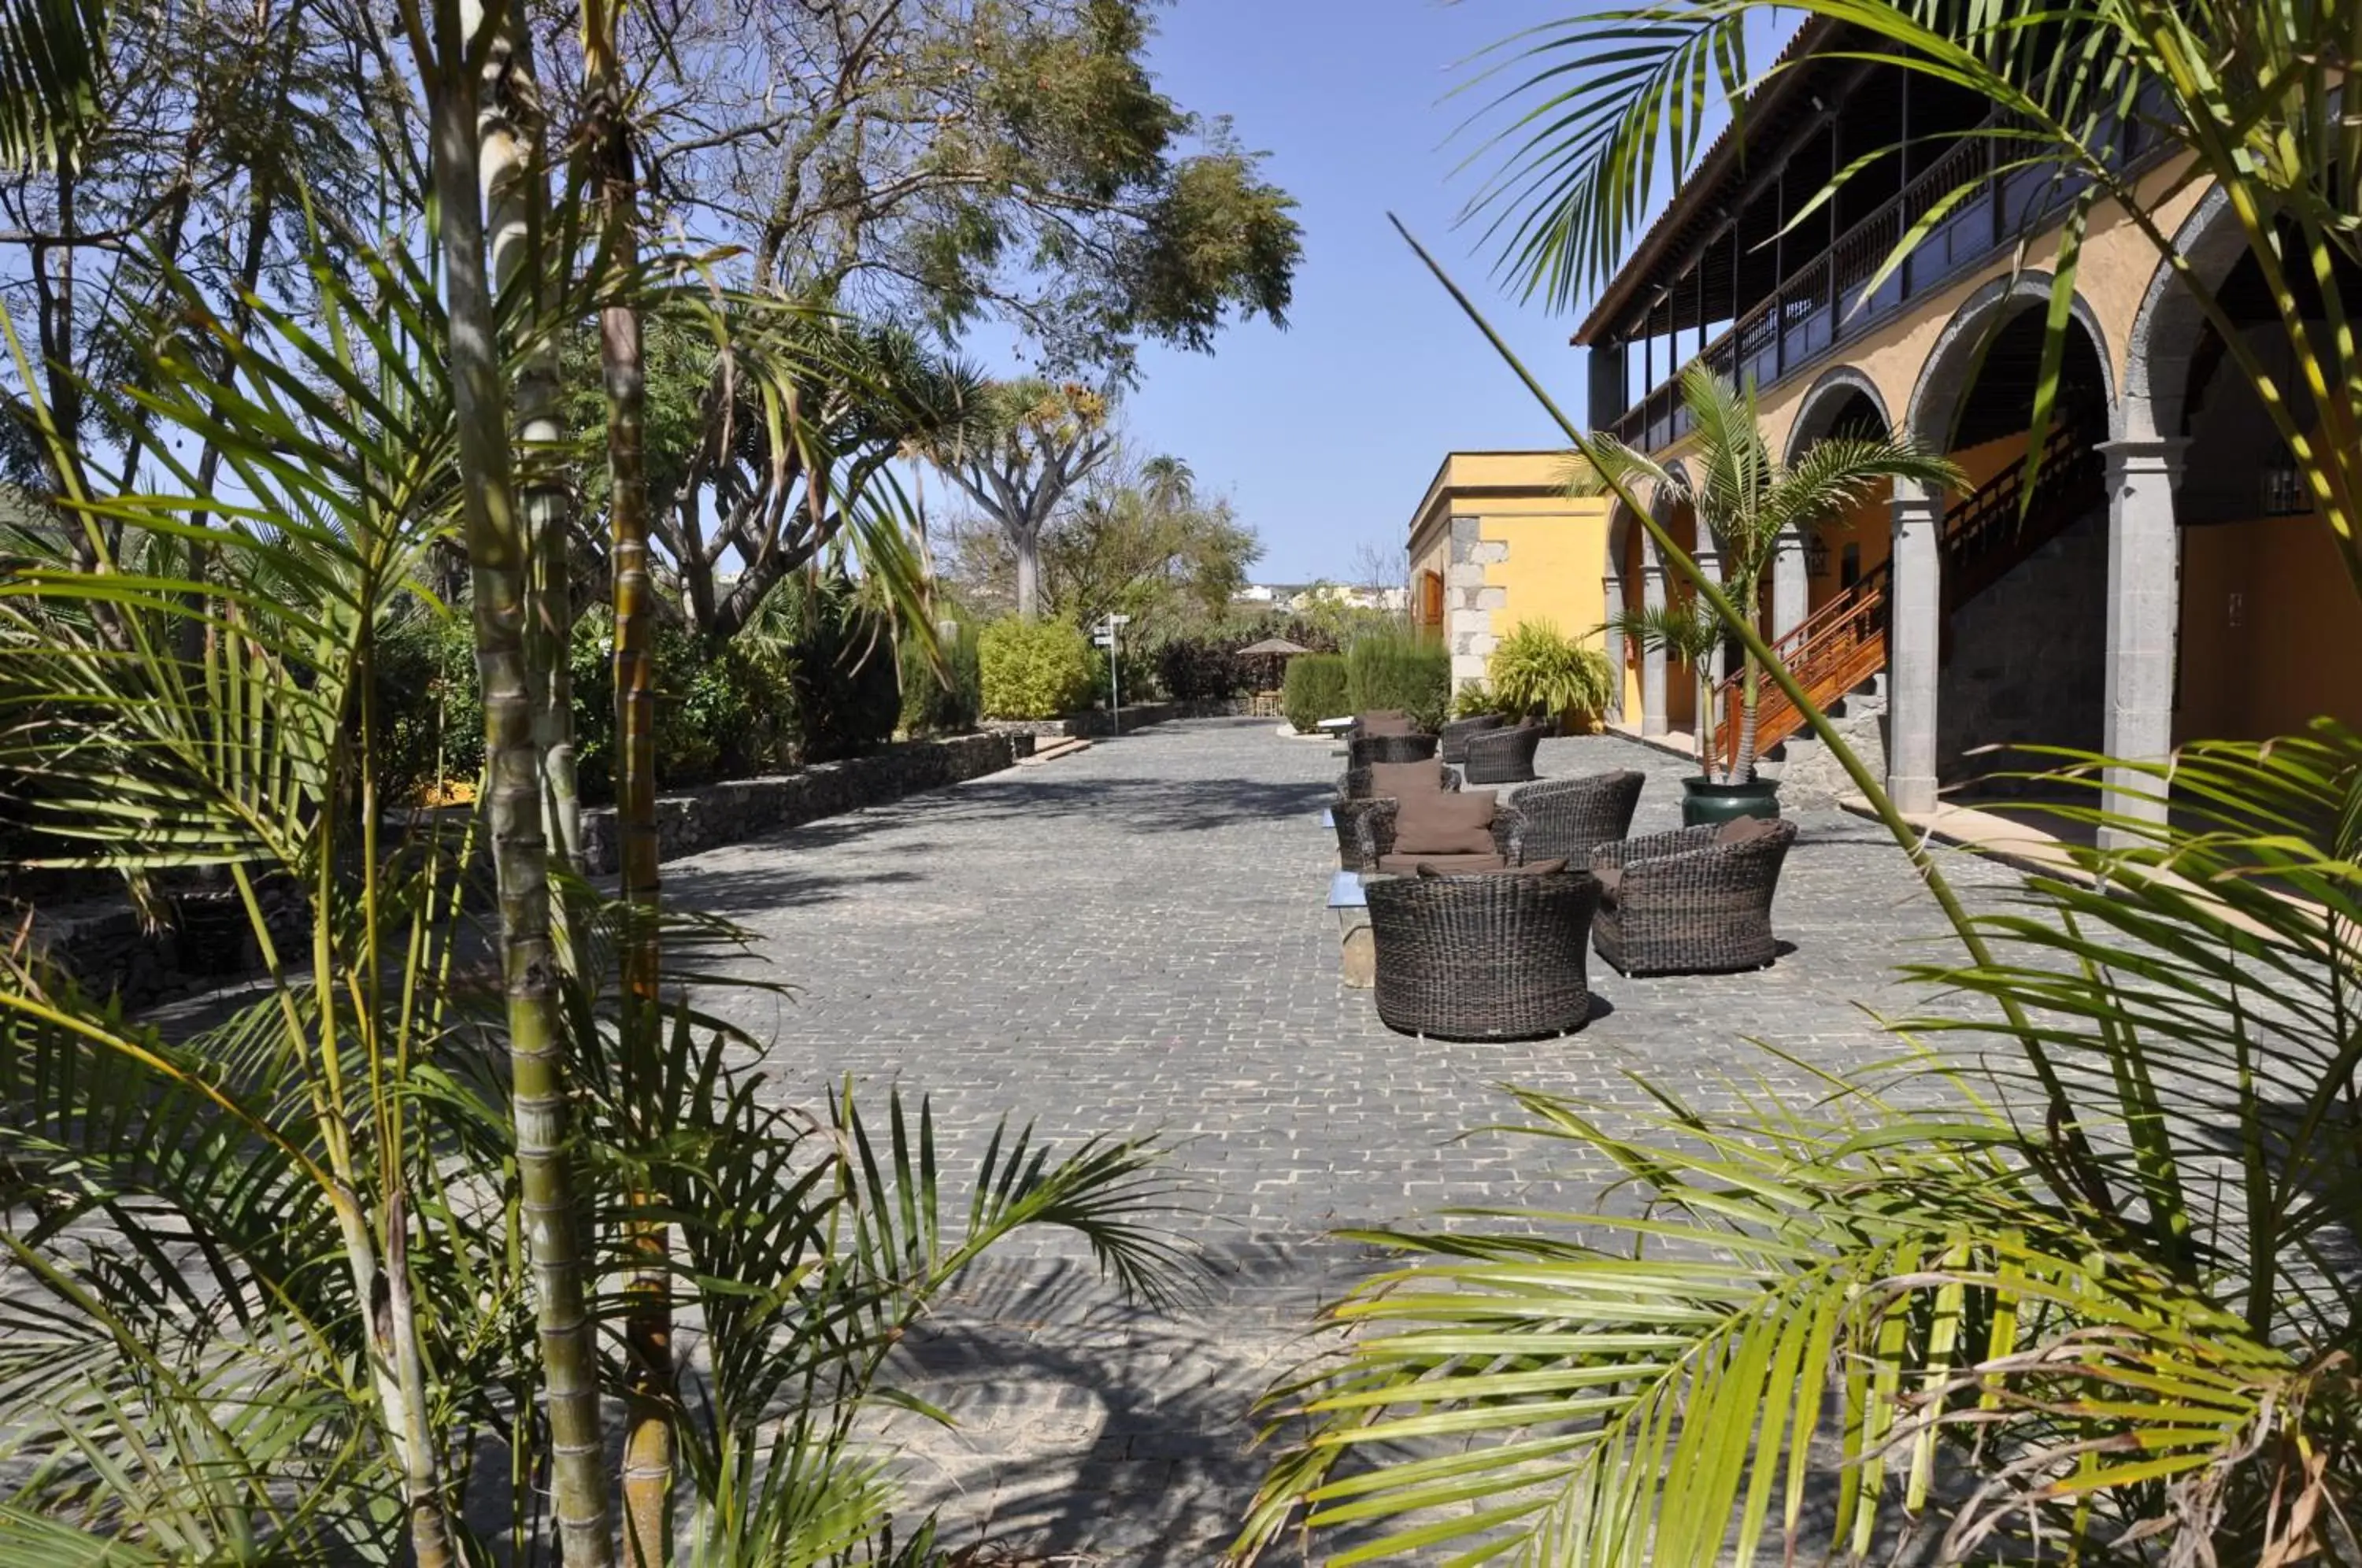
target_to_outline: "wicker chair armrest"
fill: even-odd
[[[1619,902],[1644,900],[1658,889],[1677,887],[1683,890],[1724,893],[1760,890],[1768,899],[1794,834],[1792,825],[1784,831],[1736,845],[1712,841],[1677,854],[1658,856],[1625,865],[1618,893]]]
[[[1440,788],[1447,792],[1458,792],[1462,788],[1463,775],[1459,767],[1450,765],[1441,765],[1440,769]]]
[[[1491,828],[1497,853],[1510,865],[1524,864],[1523,841],[1527,819],[1514,805],[1504,802],[1497,805]]]
[[[1496,750],[1507,756],[1513,756],[1519,740],[1520,729],[1516,726],[1502,726],[1477,732],[1469,736],[1466,744],[1473,761],[1478,754],[1488,756]]]
[[[1364,871],[1376,869],[1381,856],[1393,853],[1399,802],[1393,798],[1379,798],[1369,802],[1357,815],[1355,828],[1358,847]]]
[[[1594,864],[1627,868],[1641,861],[1677,855],[1714,845],[1717,829],[1708,826],[1672,830],[1600,845],[1593,848]]]

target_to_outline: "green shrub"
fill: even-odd
[[[1090,647],[1081,630],[1067,621],[1032,621],[1011,616],[986,627],[979,641],[982,708],[989,717],[1016,720],[1062,718],[1088,702],[1092,692]]]
[[[1503,712],[1503,705],[1482,681],[1469,680],[1462,683],[1454,693],[1451,708],[1451,718],[1464,719]]]
[[[902,698],[890,624],[884,613],[863,601],[858,587],[841,570],[785,584],[777,591],[785,597],[771,623],[787,632],[785,646],[775,636],[761,645],[769,657],[784,666],[798,757],[806,764],[861,755],[889,740],[901,713]]]
[[[1615,671],[1604,654],[1563,635],[1547,620],[1525,621],[1498,642],[1486,668],[1493,699],[1500,711],[1522,715],[1556,716],[1586,725],[1606,710],[1614,694]]]
[[[944,668],[938,672],[915,635],[905,635],[900,648],[902,685],[900,723],[905,733],[912,736],[963,733],[973,728],[982,711],[979,638],[972,625],[963,623],[955,625],[951,635],[937,636]]]
[[[1451,703],[1451,659],[1441,643],[1407,633],[1386,632],[1363,635],[1352,644],[1347,654],[1349,702],[1353,712],[1399,709],[1422,729],[1432,731],[1443,722]]]
[[[372,669],[381,799],[406,804],[422,800],[446,781],[473,784],[482,770],[484,730],[471,625],[466,613],[440,614],[420,603],[390,619],[379,630]]]
[[[1288,665],[1283,688],[1282,707],[1286,719],[1298,734],[1312,733],[1321,719],[1344,716],[1348,711],[1349,677],[1347,658],[1334,655],[1306,655],[1294,657]]]
[[[690,788],[721,779],[778,772],[792,764],[794,748],[793,701],[784,669],[765,657],[761,647],[733,643],[709,653],[694,635],[679,627],[658,626],[654,640],[656,778],[659,791]],[[611,616],[602,608],[586,613],[577,621],[569,664],[574,708],[578,790],[586,803],[610,804],[614,797],[616,746]]]

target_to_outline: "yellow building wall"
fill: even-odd
[[[2362,640],[2362,613],[2328,529],[2318,517],[2305,516],[2187,528],[2182,533],[2181,607],[2175,742],[2206,738],[2257,740],[2300,732],[2312,719],[2327,714],[2353,724],[2362,721],[2362,666],[2351,655]]]
[[[1486,565],[1486,583],[1506,590],[1506,602],[1493,615],[1494,635],[1502,637],[1527,621],[1551,621],[1560,632],[1598,647],[1605,646],[1601,625],[1606,617],[1604,587],[1608,508],[1603,500],[1553,502],[1553,510],[1519,513],[1487,511],[1481,518],[1480,537],[1507,547],[1507,558]]]

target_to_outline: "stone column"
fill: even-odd
[[[1774,642],[1809,618],[1810,585],[1805,538],[1801,529],[1783,532],[1775,544],[1772,570],[1770,636]]]
[[[1611,625],[1604,630],[1604,650],[1612,672],[1612,692],[1607,712],[1603,717],[1617,723],[1628,723],[1628,716],[1624,712],[1626,647],[1622,633]],[[1611,619],[1622,612],[1625,604],[1623,581],[1619,574],[1608,573],[1603,579],[1604,618]]]
[[[1889,592],[1887,639],[1889,682],[1888,720],[1889,792],[1899,809],[1907,812],[1931,812],[1937,804],[1937,714],[1942,604],[1939,538],[1943,506],[1942,494],[1897,481],[1892,507],[1892,583]]]
[[[1481,516],[1454,514],[1449,521],[1449,554],[1446,573],[1445,641],[1451,657],[1451,679],[1454,691],[1466,683],[1483,681],[1494,646],[1494,611],[1506,602],[1506,590],[1487,584],[1486,566],[1507,557],[1507,545],[1483,540]]]
[[[1660,646],[1643,651],[1641,668],[1642,710],[1641,732],[1644,736],[1661,736],[1668,734],[1667,703],[1667,663],[1664,650]],[[1643,608],[1653,611],[1662,609],[1667,602],[1665,569],[1659,562],[1648,561],[1642,564]]]
[[[2155,436],[2103,442],[2109,504],[2104,727],[2103,747],[2107,756],[2135,762],[2162,762],[2169,756],[2179,613],[2180,540],[2173,504],[2187,439]],[[2111,813],[2161,823],[2167,812],[2160,793],[2159,782],[2132,768],[2110,767],[2103,777],[2103,805]],[[2103,847],[2124,847],[2142,841],[2131,832],[2103,828]]]

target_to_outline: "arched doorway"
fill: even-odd
[[[1818,611],[1887,559],[1891,533],[1891,498],[1882,494],[1867,498],[1844,513],[1825,523],[1813,539],[1796,541],[1797,558],[1806,581],[1800,609],[1805,616]],[[1815,444],[1830,437],[1880,437],[1890,432],[1890,418],[1873,383],[1859,370],[1844,366],[1827,373],[1807,395],[1790,434],[1785,461],[1793,465]],[[1782,630],[1782,617],[1775,603],[1768,624]]]
[[[2292,457],[2253,386],[2213,324],[2202,322],[2192,334],[2174,334],[2187,361],[2149,366],[2153,381],[2180,375],[2152,407],[2172,424],[2160,434],[2185,438],[2173,502],[2181,565],[2171,737],[2174,744],[2202,738],[2259,740],[2300,731],[2316,716],[2362,722],[2362,667],[2350,654],[2362,641],[2362,611],[2339,551],[2312,503]],[[2288,396],[2300,428],[2312,425],[2311,403],[2258,263],[2244,250],[2213,292],[2246,344]],[[2338,287],[2348,301],[2362,296],[2362,273],[2342,261]],[[2309,299],[2304,315],[2321,326],[2317,290],[2308,278],[2296,281]]]
[[[2020,786],[2005,775],[2051,766],[2013,748],[2047,745],[2098,750],[2105,734],[2109,549],[2105,465],[2098,448],[2109,438],[2113,393],[2105,358],[2088,311],[2079,306],[2067,326],[2058,393],[2030,504],[2022,485],[2047,331],[2047,279],[2027,279],[1970,302],[1929,361],[1913,404],[1912,427],[1921,445],[1947,452],[1966,473],[1965,485],[1937,502],[1934,531],[1941,580],[1933,602],[1936,666],[1932,745],[1934,778],[1954,794],[2014,793]],[[1927,629],[1892,627],[1890,645]],[[1928,596],[1898,598],[1926,614]]]

